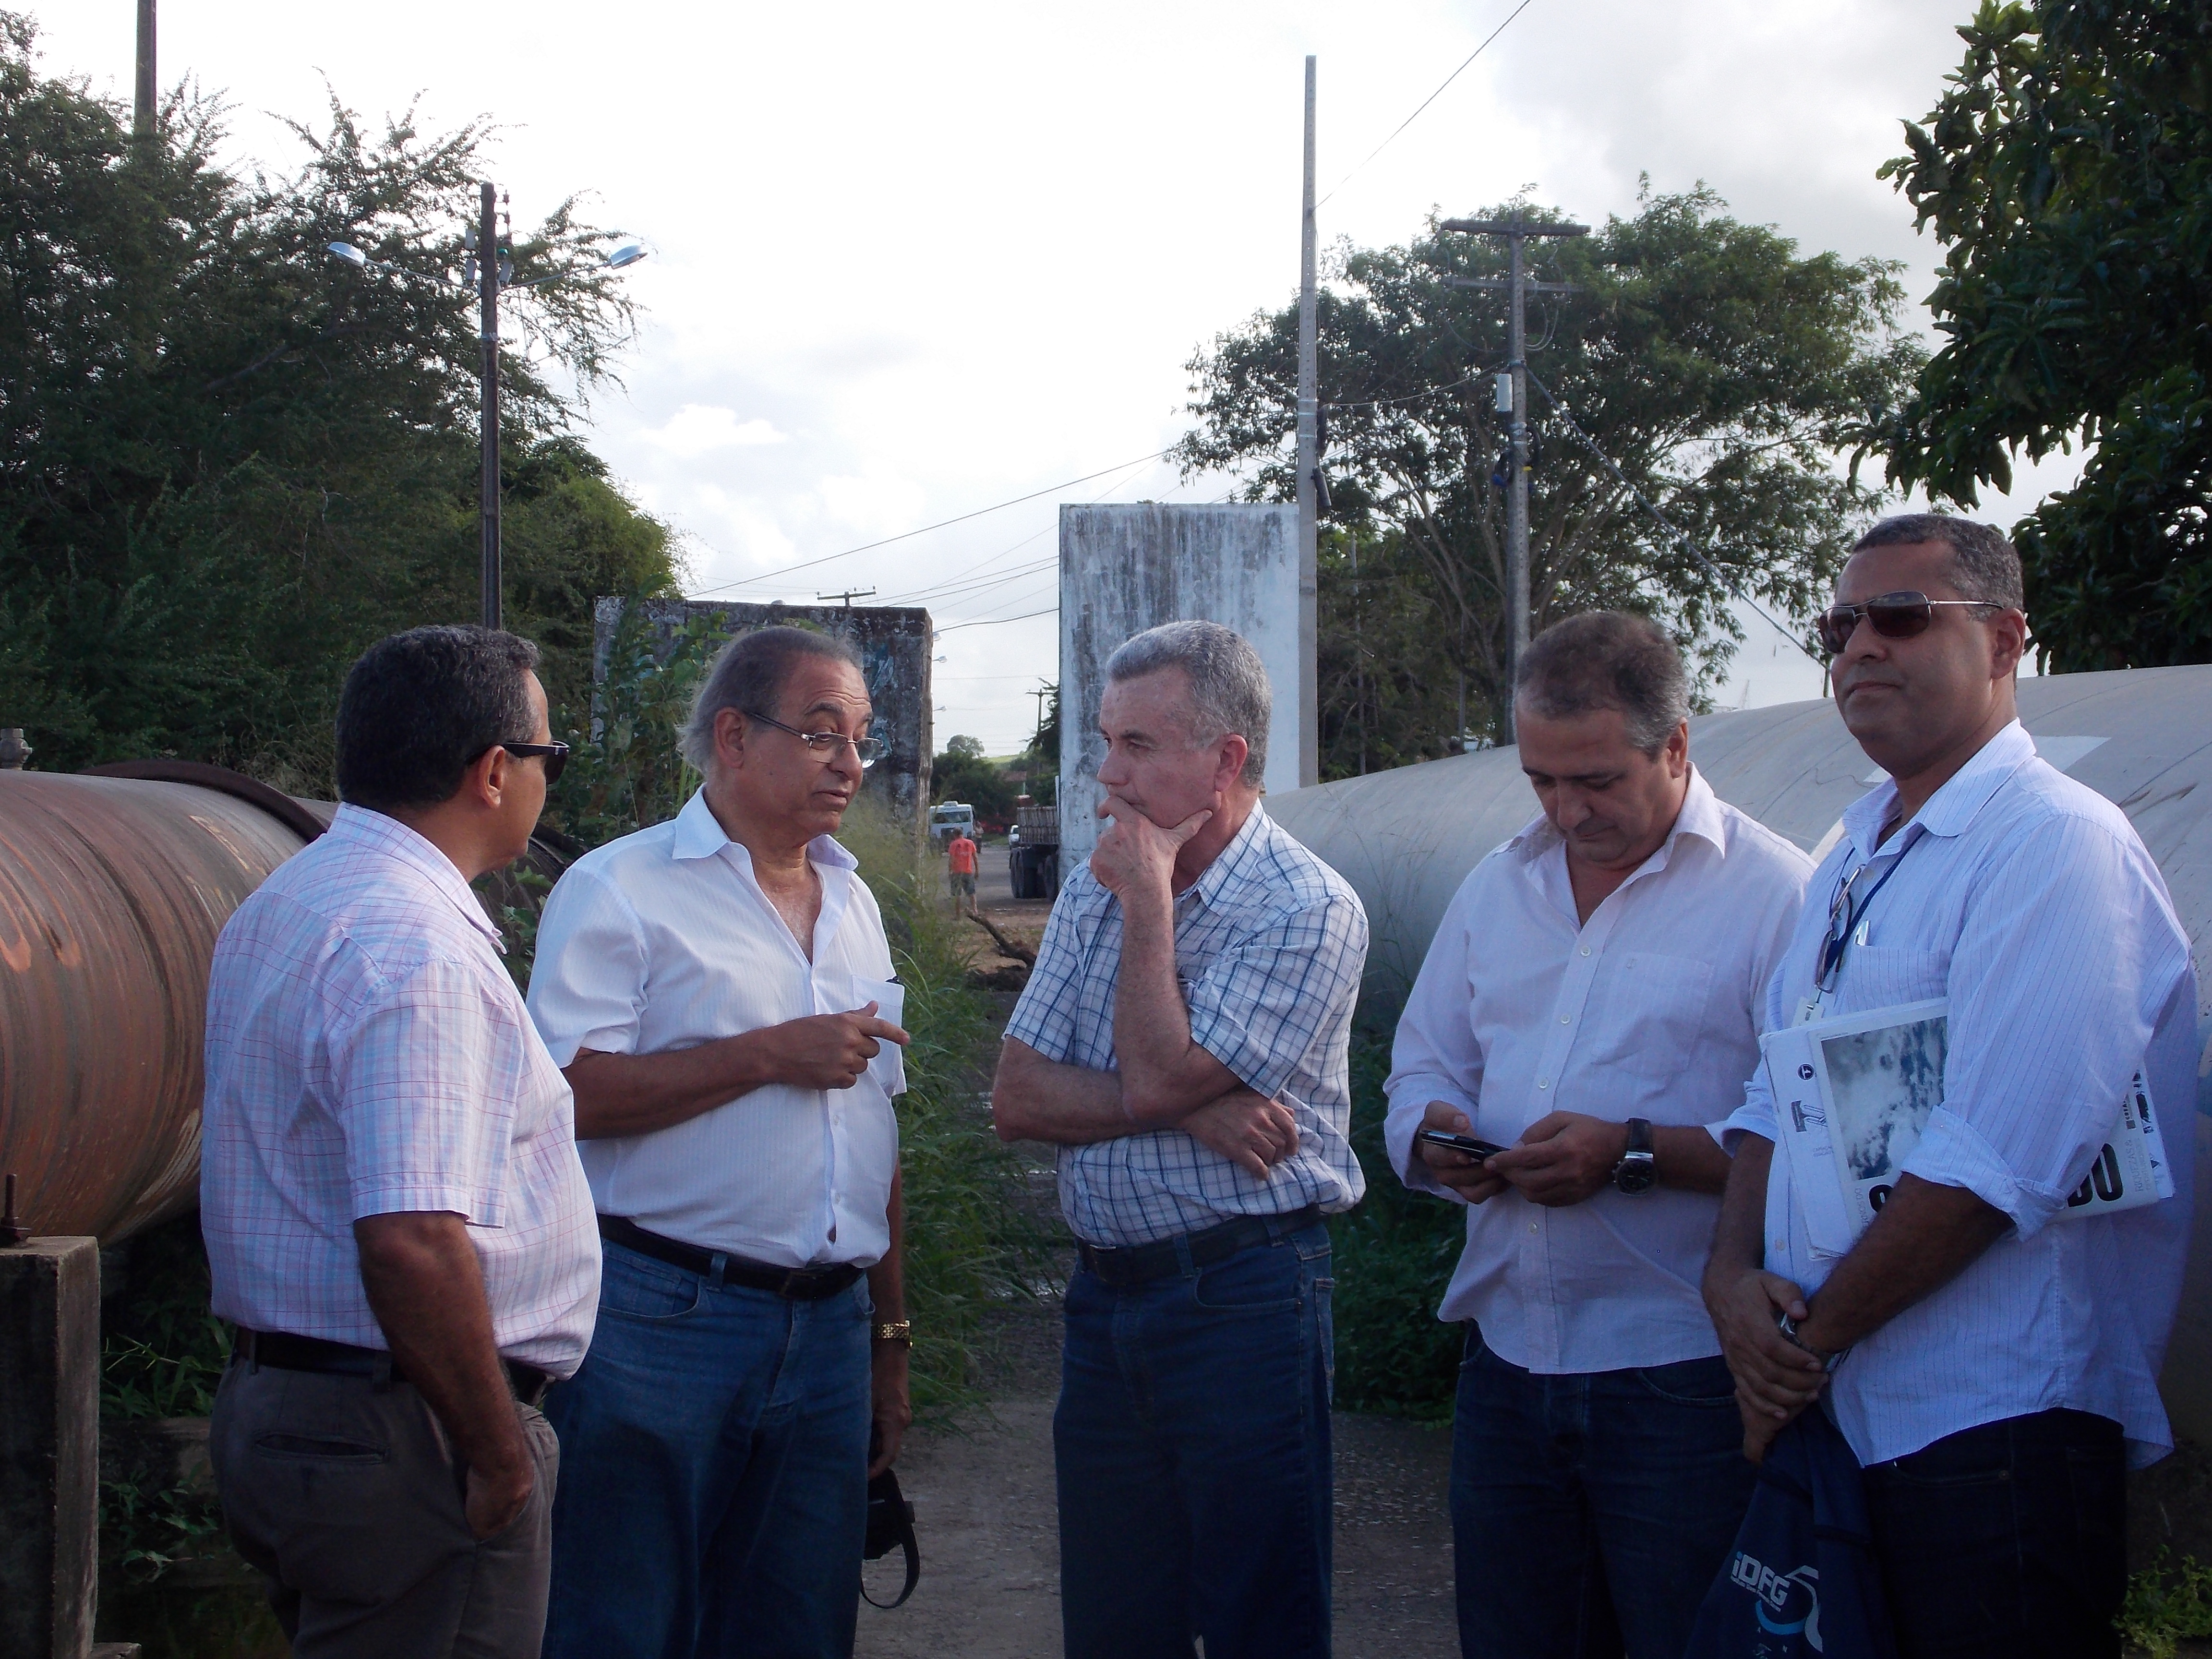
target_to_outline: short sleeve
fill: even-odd
[[[549,896],[541,915],[528,997],[529,1012],[556,1065],[566,1068],[581,1049],[625,1054],[637,1050],[644,1003],[647,954],[636,914],[616,886],[594,870],[579,867],[565,873]]]
[[[1005,1032],[1006,1038],[1019,1041],[1048,1060],[1066,1064],[1075,1049],[1077,1009],[1085,963],[1081,929],[1075,917],[1086,889],[1071,881],[1050,913],[1031,972]]]
[[[2084,1176],[2116,1121],[2122,1097],[2144,1061],[2155,1021],[2189,967],[2188,951],[2148,856],[2105,824],[2066,814],[2033,826],[2006,847],[2002,860],[1978,883],[1950,962],[1949,1032],[1942,1100],[1902,1168],[1922,1179],[1966,1188],[2008,1216],[2025,1238],[2049,1222]]]
[[[520,1042],[527,1036],[508,988],[487,984],[484,970],[458,963],[432,960],[402,979],[381,983],[350,1024],[332,1036],[331,1052],[334,1115],[343,1137],[354,1218],[398,1212],[451,1212],[481,1227],[506,1224],[506,1158],[514,1136],[519,1095],[528,1073]]]
[[[1283,1090],[1318,1040],[1340,1028],[1357,997],[1364,969],[1369,935],[1365,918],[1355,898],[1334,893],[1322,901],[1277,914],[1218,955],[1186,993],[1192,1039],[1255,1092],[1273,1097]]]

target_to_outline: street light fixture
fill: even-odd
[[[575,273],[575,268],[520,283],[513,281],[512,260],[501,253],[497,228],[498,204],[495,186],[489,180],[481,182],[479,223],[464,238],[470,252],[462,284],[478,290],[480,314],[480,563],[481,620],[487,629],[501,627],[503,577],[501,546],[501,474],[499,456],[498,295],[504,288],[534,288]],[[392,262],[375,259],[351,243],[334,241],[326,245],[327,254],[359,270],[405,270]],[[603,269],[619,271],[647,257],[648,249],[632,240],[620,244],[605,258]]]

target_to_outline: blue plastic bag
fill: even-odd
[[[1871,1544],[1861,1469],[1847,1443],[1821,1409],[1805,1411],[1778,1436],[1762,1466],[1758,1486],[1729,1556],[1702,1604],[1685,1659],[1896,1659],[1896,1644]]]

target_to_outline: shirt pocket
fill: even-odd
[[[1682,1072],[1702,1038],[1713,975],[1711,962],[1645,952],[1607,957],[1601,966],[1577,1045],[1579,1058],[1593,1071],[1616,1070],[1654,1085],[1668,1085]]]
[[[877,980],[854,975],[853,984],[853,1009],[857,1010],[873,1001],[878,1005],[876,1017],[903,1029],[905,987],[897,980]],[[908,1086],[903,1068],[903,1048],[893,1040],[878,1037],[879,1052],[869,1063],[869,1074],[888,1097],[903,1093]]]
[[[1873,1010],[1947,996],[1949,953],[1897,947],[1852,945],[1846,955],[1839,977],[1839,987],[1849,997],[1849,1007],[1855,1011]]]

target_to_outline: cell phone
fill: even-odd
[[[1435,1128],[1423,1127],[1417,1132],[1417,1140],[1465,1153],[1480,1160],[1484,1160],[1507,1149],[1474,1137]]]

